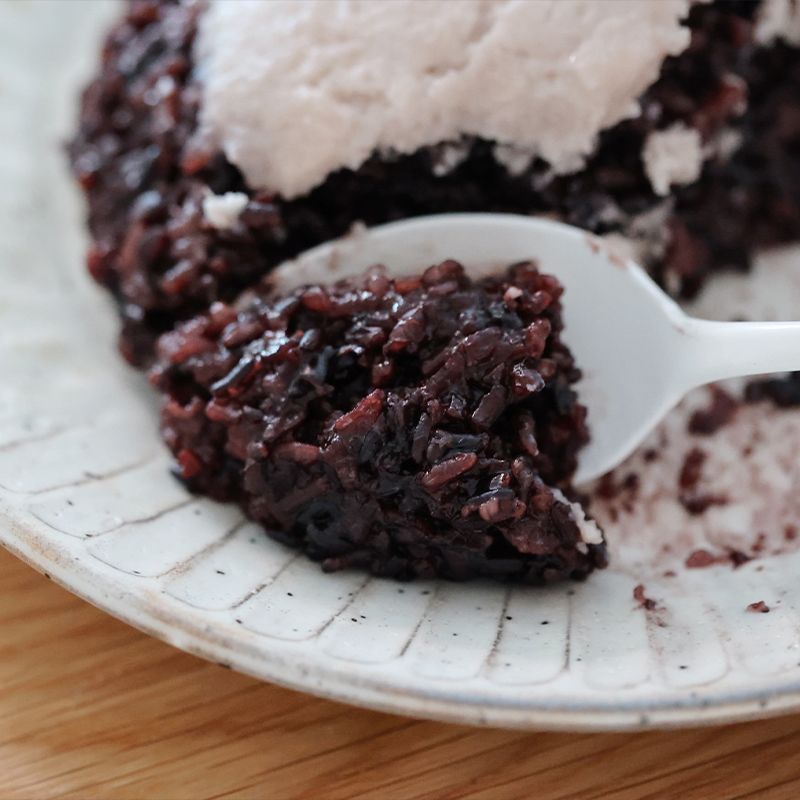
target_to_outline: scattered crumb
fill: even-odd
[[[687,512],[693,515],[699,515],[705,512],[709,507],[727,505],[729,501],[727,495],[710,493],[700,494],[689,492],[680,493],[679,500],[681,504]]]
[[[715,395],[704,389],[699,403],[696,395],[671,416],[632,460],[595,483],[591,492],[593,513],[606,530],[615,564],[625,563],[633,585],[656,586],[655,580],[668,581],[665,571],[677,572],[672,581],[680,578],[685,571],[717,565],[729,570],[744,566],[744,572],[757,569],[758,559],[794,553],[800,545],[800,496],[789,489],[797,481],[797,442],[800,438],[800,416],[741,402],[732,421],[708,439],[688,433],[688,422],[695,409],[708,405]],[[661,438],[670,438],[670,445],[661,450]],[[743,449],[753,447],[753,456],[745,457]],[[653,460],[649,464],[644,455],[649,449]],[[670,525],[670,536],[663,535],[664,526]],[[671,552],[664,548],[666,542],[673,543]],[[625,500],[632,497],[629,510]],[[767,451],[776,457],[764,458]]]
[[[697,435],[711,435],[732,420],[741,405],[739,401],[723,390],[717,387],[711,387],[712,399],[708,406],[693,413],[688,422],[687,429],[689,433]]]
[[[646,463],[650,463],[658,459],[660,455],[658,450],[654,448],[647,448],[642,454],[642,458]]]
[[[622,487],[626,490],[634,493],[639,490],[640,481],[639,474],[632,472],[625,476],[622,482]]]
[[[680,488],[679,501],[686,511],[693,515],[700,515],[710,507],[716,505],[726,505],[729,501],[726,494],[699,493],[695,490],[702,477],[702,469],[708,455],[704,450],[695,447],[686,453],[678,478],[678,483]]]
[[[613,522],[616,522],[619,516],[619,508],[628,513],[633,513],[634,505],[640,486],[640,479],[638,474],[634,472],[629,472],[617,482],[616,474],[613,470],[600,478],[593,496],[605,501],[619,500],[619,507],[609,504],[607,511]]]
[[[633,597],[639,604],[643,608],[647,610],[652,610],[656,608],[656,601],[646,597],[644,593],[644,586],[640,584],[633,589]]]
[[[663,573],[663,577],[668,578],[672,578],[677,576],[676,572],[672,570],[668,570]]]
[[[684,563],[687,568],[703,568],[720,563],[720,558],[705,550],[700,549],[691,553]]]
[[[770,609],[763,600],[761,601],[755,602],[748,605],[746,610],[751,612],[762,613],[768,613]]]
[[[739,550],[729,549],[728,557],[735,569],[748,561],[752,560],[752,557]]]
[[[698,549],[691,553],[684,563],[686,567],[691,569],[698,568],[704,568],[718,564],[724,564],[728,563],[732,565],[734,569],[752,560],[752,557],[741,551],[732,548],[728,548],[725,554],[716,555],[704,549]]]
[[[597,497],[607,500],[613,499],[618,494],[618,488],[614,478],[614,472],[612,471],[602,476],[599,481],[595,493]]]
[[[702,472],[702,468],[707,458],[707,452],[694,446],[686,455],[678,478],[679,486],[683,491],[691,491],[695,489],[701,477]]]
[[[604,499],[610,500],[615,498],[623,492],[628,494],[630,500],[637,492],[640,485],[640,479],[638,474],[634,472],[627,473],[621,480],[617,481],[615,471],[612,470],[601,478],[595,492],[596,495]]]

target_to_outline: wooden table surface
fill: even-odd
[[[473,728],[415,720],[357,709],[264,684],[183,653],[142,634],[76,598],[0,548],[0,798],[160,799],[195,798],[312,798],[316,800],[381,798],[534,798],[538,800],[590,798],[712,800],[800,797],[800,715],[723,727],[624,734],[527,733]]]

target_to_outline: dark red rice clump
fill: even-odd
[[[355,566],[396,578],[441,576],[458,580],[487,574],[536,584],[581,577],[606,564],[605,545],[585,544],[568,505],[548,487],[569,492],[578,450],[588,439],[585,414],[571,386],[580,376],[561,338],[560,284],[528,263],[511,267],[504,276],[471,282],[453,261],[429,268],[421,277],[390,280],[380,271],[330,287],[308,286],[282,297],[256,296],[240,311],[222,303],[161,337],[151,380],[167,397],[162,416],[162,435],[176,457],[176,470],[191,489],[224,500],[235,500],[275,538],[302,550],[330,571]]]
[[[692,44],[683,54],[665,59],[659,79],[640,97],[641,113],[601,132],[596,153],[575,173],[553,176],[547,163],[537,159],[523,175],[512,175],[494,157],[494,143],[474,137],[463,140],[468,153],[462,163],[443,176],[436,168],[440,144],[391,159],[376,153],[357,170],[339,169],[307,195],[291,200],[249,184],[222,152],[203,141],[198,124],[202,88],[194,79],[193,44],[202,3],[191,0],[130,0],[125,16],[106,38],[100,72],[84,94],[79,128],[69,150],[73,170],[87,197],[93,243],[88,260],[90,273],[116,296],[122,320],[121,350],[136,367],[150,365],[157,335],[207,309],[213,301],[229,302],[284,260],[318,244],[346,234],[355,221],[372,225],[433,213],[482,211],[548,215],[599,234],[626,231],[631,222],[665,202],[653,192],[640,157],[648,135],[680,122],[699,131],[708,146],[725,127],[743,143],[731,157],[709,158],[697,183],[676,189],[669,219],[670,243],[664,255],[647,265],[658,281],[686,297],[696,293],[710,272],[728,266],[747,268],[753,249],[800,240],[800,49],[781,42],[759,48],[753,40],[755,0],[718,0],[693,6],[685,23],[692,31]],[[236,227],[216,231],[203,217],[202,202],[207,193],[244,192],[251,198]]]

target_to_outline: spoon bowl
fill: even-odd
[[[635,262],[614,256],[600,238],[574,227],[547,219],[516,215],[466,213],[421,217],[356,231],[342,239],[319,246],[278,267],[271,276],[281,292],[310,283],[328,283],[360,274],[374,264],[383,264],[392,278],[419,273],[432,264],[453,258],[463,264],[469,277],[479,279],[520,261],[534,260],[541,271],[555,276],[563,286],[564,339],[583,374],[576,388],[581,402],[587,407],[591,441],[580,453],[575,483],[584,483],[606,473],[630,454],[689,390],[705,383],[735,376],[800,369],[800,323],[722,323],[689,318]]]

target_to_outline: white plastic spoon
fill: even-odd
[[[612,469],[630,454],[690,389],[721,379],[763,373],[800,370],[800,322],[716,322],[690,318],[633,262],[611,257],[600,239],[579,229],[546,219],[502,214],[449,214],[416,218],[360,231],[335,242],[322,245],[282,265],[273,274],[279,288],[286,290],[308,283],[327,283],[359,274],[372,265],[384,264],[392,277],[415,274],[450,257],[462,263],[471,277],[481,277],[523,260],[535,260],[541,271],[555,275],[565,288],[563,303],[565,328],[563,336],[584,376],[577,386],[580,401],[588,407],[591,442],[581,451],[575,483],[584,483]]]

